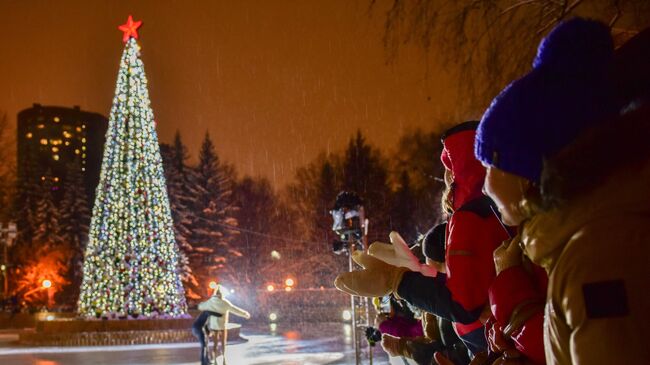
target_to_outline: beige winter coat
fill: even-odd
[[[234,305],[229,301],[218,297],[215,295],[208,300],[199,304],[198,309],[202,311],[210,311],[222,314],[222,317],[210,316],[209,318],[208,327],[212,330],[226,330],[230,312],[238,316],[246,318],[250,318],[250,314],[246,311]]]
[[[546,360],[548,364],[650,364],[650,161],[643,162],[617,169],[594,188],[551,211],[536,215],[523,228],[523,243],[525,251],[532,261],[544,267],[549,274],[549,281],[544,328]],[[616,136],[612,136],[605,146],[616,153],[616,143]],[[641,148],[649,148],[647,142]]]

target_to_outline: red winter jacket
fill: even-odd
[[[488,205],[478,203],[487,200],[482,193],[485,176],[485,169],[475,157],[473,151],[475,130],[464,130],[447,136],[444,140],[442,160],[446,168],[452,171],[454,184],[453,206],[454,213],[449,220],[447,231],[446,263],[447,267],[447,286],[452,294],[452,299],[469,310],[484,306],[488,301],[488,290],[495,276],[493,251],[509,236]],[[462,335],[481,327],[479,320],[469,324],[454,323],[457,334]]]
[[[488,303],[488,290],[495,276],[493,252],[502,242],[508,238],[508,234],[491,208],[491,201],[481,192],[486,171],[474,155],[473,149],[475,134],[474,126],[464,123],[448,132],[444,142],[444,148],[441,158],[445,167],[453,172],[454,189],[453,201],[454,213],[448,221],[446,244],[446,261],[447,273],[446,280],[427,278],[417,273],[406,273],[398,289],[398,295],[418,307],[452,321],[456,332],[466,343],[474,341],[476,350],[480,350],[487,346],[482,331],[483,326],[479,319],[481,313]],[[464,336],[477,331],[481,332],[478,339],[470,340]],[[478,343],[483,338],[483,344]]]
[[[492,284],[489,291],[491,309],[494,320],[490,321],[488,332],[491,350],[496,351],[501,350],[511,345],[507,339],[509,337],[517,350],[536,364],[545,364],[545,358],[543,337],[544,306],[548,282],[548,277],[544,269],[531,263],[530,270],[526,270],[523,265],[511,267],[501,272],[496,278]],[[503,333],[509,333],[509,335],[503,336]]]

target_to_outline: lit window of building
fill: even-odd
[[[83,111],[78,107],[70,108],[34,104],[33,107],[20,111],[17,120],[17,174],[19,178],[19,184],[23,184],[51,182],[55,201],[60,202],[63,197],[66,187],[65,183],[72,162],[83,154],[86,155],[75,168],[79,171],[83,168],[83,182],[89,196],[88,201],[92,204],[101,166],[101,159],[103,143],[94,143],[90,145],[82,144],[82,139],[91,139],[99,141],[104,136],[108,122],[106,118],[100,114]],[[91,124],[85,127],[86,121]]]
[[[84,146],[86,145],[82,146],[82,150],[85,151],[86,150],[86,146]]]
[[[86,137],[82,138],[82,143],[85,143],[86,142],[86,138],[84,138]]]
[[[82,158],[85,158],[86,156],[86,155],[84,152],[82,155]]]
[[[81,170],[85,172],[85,166],[84,168],[83,166]]]

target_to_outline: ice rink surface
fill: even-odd
[[[248,340],[229,344],[227,350],[228,365],[313,365],[330,364],[335,365],[355,363],[349,325],[341,323],[324,323],[278,324],[274,326],[270,324],[253,325],[244,323],[241,335]],[[121,346],[34,348],[7,346],[0,347],[0,365],[83,365],[87,364],[100,365],[143,365],[147,364],[192,365],[198,365],[199,348],[198,343]],[[374,364],[379,365],[390,364],[386,355],[378,345],[374,350]]]

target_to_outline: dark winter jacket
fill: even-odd
[[[397,294],[419,308],[454,322],[454,327],[457,333],[473,353],[487,349],[482,323],[479,319],[488,302],[488,290],[495,276],[493,252],[508,236],[490,206],[491,202],[481,191],[486,171],[474,157],[473,148],[475,130],[462,123],[458,128],[450,130],[444,140],[443,163],[453,172],[454,182],[453,204],[456,212],[448,220],[446,258],[447,275],[439,275],[435,278],[426,277],[416,272],[406,272],[398,288]]]

